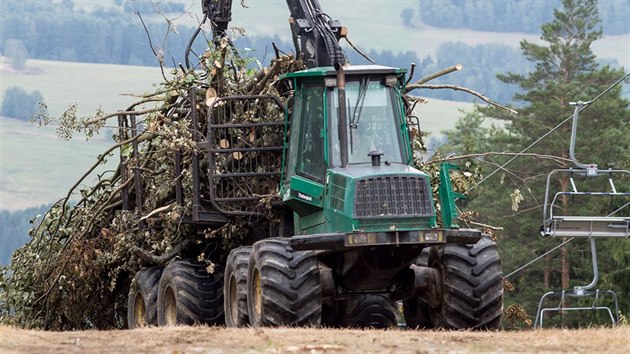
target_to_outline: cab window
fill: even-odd
[[[299,136],[299,141],[296,161],[296,171],[298,174],[310,177],[319,181],[323,181],[325,174],[324,151],[324,138],[323,134],[324,120],[324,95],[325,89],[322,85],[314,86],[304,85],[302,90],[300,99],[295,102],[293,123],[299,125],[299,131],[292,132],[292,137]]]

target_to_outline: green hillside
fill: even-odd
[[[79,106],[79,113],[83,115],[89,115],[94,113],[99,106],[106,111],[113,111],[126,108],[129,104],[137,100],[128,94],[139,94],[151,90],[153,83],[161,82],[161,74],[159,68],[123,65],[97,64],[37,60],[28,60],[26,73],[17,73],[7,69],[2,58],[0,58],[0,92],[3,93],[8,87],[17,86],[29,92],[36,90],[41,92],[52,115],[60,115],[72,102],[77,102]]]
[[[54,128],[46,128],[36,127],[31,124],[12,119],[0,117],[0,209],[16,210],[48,203],[58,200],[95,160],[98,155],[111,145],[103,139],[86,142],[83,138],[70,141],[64,141],[58,138],[55,134]]]

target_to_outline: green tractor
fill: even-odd
[[[362,315],[359,307],[373,307],[375,319],[361,318],[361,324],[384,326],[394,319],[392,302],[402,299],[407,325],[413,327],[475,328],[498,328],[502,309],[502,272],[496,245],[478,230],[458,228],[453,224],[438,229],[429,176],[411,166],[413,159],[401,91],[405,82],[405,70],[378,66],[351,66],[346,69],[339,66],[316,68],[288,74],[283,77],[295,91],[289,144],[281,190],[282,201],[292,212],[289,218],[293,226],[289,233],[254,243],[248,267],[247,285],[248,315],[252,324],[274,325],[319,324],[328,320],[333,324],[351,323]],[[443,219],[452,222],[455,198],[448,176],[449,165],[444,165],[440,190]],[[226,299],[235,298],[227,288]]]
[[[192,260],[181,260],[140,271],[134,279],[129,299],[129,327],[147,324],[209,323],[233,326],[299,326],[388,327],[397,325],[398,303],[402,303],[407,328],[498,329],[503,307],[502,268],[496,244],[479,230],[459,228],[453,221],[458,215],[454,202],[461,196],[453,191],[449,175],[452,165],[441,166],[439,194],[443,225],[439,228],[429,175],[414,167],[404,95],[406,70],[375,65],[346,66],[336,42],[343,31],[336,20],[323,24],[302,3],[320,5],[315,1],[289,1],[295,38],[303,40],[301,56],[309,69],[284,74],[280,79],[290,105],[273,96],[241,96],[216,98],[204,121],[193,108],[189,114],[194,130],[206,133],[193,135],[204,152],[191,157],[192,194],[183,193],[181,182],[176,184],[178,204],[192,204],[192,214],[182,219],[196,228],[217,228],[240,216],[251,224],[251,235],[241,245],[227,250],[225,255],[217,257],[220,271],[210,274]],[[277,188],[281,202],[272,206],[279,211],[279,228],[266,228],[255,210],[261,194]],[[234,123],[233,115],[264,103],[266,116],[248,124]],[[274,147],[263,139],[231,139],[230,135],[263,137],[273,132],[284,135],[283,143]],[[207,11],[213,15],[227,8],[208,1]],[[236,186],[247,186],[248,195],[230,195]],[[218,172],[214,167],[203,173],[203,166],[242,166]],[[213,24],[225,25],[230,16],[214,17]],[[280,186],[265,183],[273,176],[278,177]],[[175,157],[177,169],[180,176],[182,156]],[[196,107],[196,93],[192,90],[190,107]],[[142,191],[140,183],[130,190]],[[184,249],[179,257],[187,258]]]

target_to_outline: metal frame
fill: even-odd
[[[554,215],[555,204],[559,197],[564,195],[573,196],[600,197],[630,197],[630,192],[618,192],[616,187],[612,178],[613,174],[618,174],[630,176],[630,171],[609,169],[605,170],[595,169],[560,169],[554,170],[548,175],[547,179],[543,212],[543,228],[541,232],[543,236],[562,237],[630,237],[630,217],[598,216]],[[578,191],[578,190],[572,175],[582,175],[588,178],[592,178],[604,175],[608,175],[608,179],[611,191],[607,192],[601,191],[592,192],[588,191]],[[562,173],[569,174],[572,191],[564,191],[556,192],[550,202],[549,200],[551,195],[550,190],[551,180],[553,176]]]
[[[235,147],[223,147],[210,145],[207,142],[216,141],[222,130],[231,129],[252,129],[268,127],[275,127],[283,130],[284,135],[288,123],[285,118],[288,111],[276,95],[240,95],[217,98],[208,111],[207,120],[207,134],[205,143],[199,144],[199,136],[194,137],[198,144],[205,150],[209,168],[208,173],[209,180],[208,185],[210,193],[210,202],[215,209],[225,215],[254,216],[264,216],[260,212],[227,209],[225,205],[233,205],[240,202],[248,202],[253,205],[262,198],[256,195],[241,197],[225,197],[217,194],[217,186],[221,180],[232,178],[247,177],[258,178],[277,177],[281,176],[281,171],[262,172],[249,170],[231,173],[215,173],[213,167],[216,163],[216,159],[219,154],[227,154],[255,152],[276,152],[281,156],[287,146],[276,146],[254,147],[249,146]],[[214,113],[217,107],[223,107],[233,101],[255,101],[262,100],[270,101],[278,107],[282,113],[282,120],[278,121],[263,120],[259,123],[243,123],[235,124],[229,123],[229,119],[221,121],[213,121]],[[196,121],[196,113],[193,113],[193,121]],[[199,190],[195,194],[198,202]]]
[[[593,280],[587,285],[581,286],[577,286],[572,290],[553,291],[545,293],[540,299],[534,324],[534,330],[538,327],[542,328],[544,315],[545,312],[554,311],[560,312],[565,311],[583,311],[587,310],[596,311],[607,311],[610,317],[613,327],[620,324],[618,299],[617,294],[611,290],[599,290],[601,289],[592,290],[595,286],[599,278],[599,274],[595,240],[590,238],[593,272]],[[579,298],[591,297],[595,297],[591,307],[571,307],[565,306],[565,301],[566,297]],[[612,296],[615,306],[615,318],[609,306],[596,306],[601,294]],[[548,297],[556,296],[560,295],[560,299],[558,306],[542,308],[544,300]]]
[[[589,239],[591,250],[593,273],[593,279],[588,285],[576,286],[571,290],[552,291],[544,294],[540,299],[534,324],[535,329],[543,326],[544,313],[552,311],[562,312],[567,311],[606,311],[610,317],[613,326],[619,325],[620,320],[617,294],[611,290],[593,290],[598,282],[599,274],[595,238],[630,238],[630,217],[618,217],[612,216],[624,208],[630,206],[630,202],[606,216],[600,216],[554,215],[555,204],[559,197],[565,196],[604,197],[630,197],[630,192],[619,192],[613,180],[613,175],[630,176],[630,172],[625,170],[600,169],[594,164],[585,164],[578,162],[575,156],[575,149],[579,112],[593,101],[588,102],[571,102],[575,107],[573,118],[569,154],[576,167],[571,169],[557,169],[550,172],[547,178],[543,214],[543,227],[541,231],[542,236],[561,237],[584,237]],[[608,178],[609,191],[579,191],[574,179],[574,175],[594,178],[603,176]],[[556,192],[550,202],[551,195],[550,191],[552,177],[559,174],[568,174],[571,187],[571,191],[564,191]],[[590,307],[580,306],[576,307],[566,306],[566,298],[585,298],[587,297],[595,297]],[[609,306],[597,305],[602,295],[611,295],[615,306],[615,317]],[[560,300],[557,307],[543,307],[543,303],[546,298],[560,296]]]

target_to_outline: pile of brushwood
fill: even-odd
[[[223,96],[269,94],[278,96],[277,80],[279,75],[303,69],[303,64],[290,55],[278,55],[269,66],[258,70],[251,68],[251,60],[242,57],[225,39],[201,57],[200,65],[190,70],[181,68],[172,72],[171,78],[165,78],[156,91],[145,95],[125,111],[108,114],[99,111],[94,117],[77,117],[76,107],[72,106],[59,118],[54,119],[44,113],[39,118],[43,124],[58,123],[58,135],[67,139],[77,132],[90,136],[119,117],[135,117],[137,126],[135,130],[125,122],[125,129],[117,129],[114,145],[97,158],[96,163],[80,178],[63,199],[57,202],[30,230],[31,242],[14,253],[11,266],[0,274],[0,314],[2,322],[32,328],[67,329],[124,327],[126,320],[127,294],[131,278],[151,258],[176,253],[191,241],[208,247],[197,247],[198,253],[192,256],[205,263],[211,273],[218,259],[214,255],[239,243],[242,236],[247,233],[247,220],[236,218],[217,230],[202,230],[181,222],[182,215],[189,215],[192,207],[189,197],[184,207],[175,203],[174,184],[181,183],[185,194],[190,196],[192,188],[190,168],[192,152],[199,153],[200,146],[192,138],[194,132],[204,137],[204,120],[215,100]],[[253,123],[262,116],[284,118],[284,111],[274,106],[241,106],[238,114],[231,114],[232,123]],[[130,197],[131,210],[142,210],[142,213],[122,210],[124,188],[129,186],[134,191],[134,171],[141,171],[143,201],[139,208]],[[281,129],[276,131],[265,131],[263,136],[246,135],[245,143],[282,146],[284,133]],[[278,193],[279,178],[266,178],[267,195],[261,195],[258,213],[272,212],[267,206]],[[120,163],[115,171],[101,171],[108,158],[117,159],[125,160],[124,169]],[[225,161],[216,161],[216,173],[227,172],[234,165]],[[190,116],[193,108],[201,119],[197,133],[191,126]],[[175,176],[175,152],[182,156],[182,174]],[[231,140],[223,136],[209,143],[224,147]],[[246,165],[248,156],[240,155],[229,158]],[[197,88],[194,107],[190,96],[192,87]],[[237,195],[244,186],[233,186],[231,193]],[[141,221],[147,226],[144,231],[137,228]],[[96,178],[97,182],[91,187],[84,186]]]
[[[55,123],[62,138],[68,139],[78,132],[89,137],[118,118],[123,127],[116,132],[114,145],[98,157],[97,161],[45,215],[34,222],[29,243],[14,253],[11,266],[0,273],[0,322],[31,328],[62,330],[93,328],[123,328],[126,323],[127,294],[132,277],[141,267],[154,263],[165,262],[194,242],[196,254],[187,255],[207,264],[208,271],[212,272],[229,249],[240,244],[250,225],[248,218],[232,218],[225,226],[212,230],[202,229],[181,221],[184,215],[190,215],[192,206],[188,197],[183,206],[175,202],[175,184],[180,183],[189,197],[192,189],[191,156],[202,151],[193,134],[205,137],[205,118],[195,128],[191,124],[192,110],[196,111],[198,117],[206,117],[217,99],[225,96],[267,94],[282,96],[283,92],[277,88],[280,74],[304,69],[303,63],[290,55],[282,55],[276,50],[276,57],[268,67],[256,70],[224,39],[200,57],[200,64],[193,69],[177,68],[151,93],[144,95],[125,111],[109,114],[99,111],[92,117],[77,117],[77,106],[72,106],[60,117],[53,119],[44,112],[37,118],[41,124]],[[204,143],[227,148],[231,144],[260,144],[264,146],[283,146],[283,130],[265,131],[258,135],[238,130]],[[262,116],[285,117],[278,107],[244,104],[228,123],[254,123]],[[258,205],[254,206],[259,214],[272,213],[270,203],[278,194],[279,178],[267,178]],[[424,149],[421,133],[415,128],[411,130],[416,165],[431,174],[433,185],[437,187],[438,170],[436,165],[424,165],[419,152]],[[230,168],[247,164],[248,157],[238,153],[215,162],[215,166],[202,166],[201,170],[213,169],[217,173],[231,172]],[[123,210],[123,189],[135,189],[134,171],[141,173],[142,200],[139,206],[135,198],[128,198],[131,208]],[[456,188],[463,192],[473,179],[470,175],[461,175],[456,181]],[[123,160],[114,171],[101,171],[108,158]],[[433,75],[408,86],[408,91],[415,88],[433,88],[423,84],[437,76]],[[407,95],[408,113],[423,99]],[[235,184],[227,193],[238,197],[245,186]],[[135,130],[128,120],[133,116],[136,120]],[[174,157],[177,151],[183,157],[180,163]],[[177,164],[183,167],[179,175],[175,175]],[[266,219],[275,221],[276,216],[266,214]],[[89,188],[85,185],[96,179],[96,183]]]

